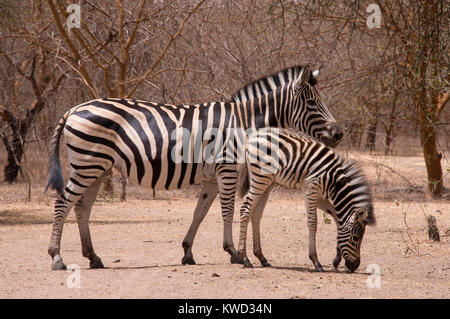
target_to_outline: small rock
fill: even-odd
[[[220,275],[216,273],[212,273],[212,275],[210,276],[215,277],[220,277]]]
[[[111,262],[115,263],[119,263],[120,261],[120,259],[118,259]]]

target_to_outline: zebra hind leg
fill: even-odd
[[[200,225],[210,208],[218,192],[218,188],[217,183],[204,183],[197,204],[196,208],[194,212],[193,220],[189,229],[182,243],[182,246],[184,250],[184,255],[182,259],[182,263],[183,265],[187,264],[191,265],[195,264],[192,252],[192,247],[195,236]]]
[[[55,202],[55,211],[53,219],[53,228],[48,250],[48,254],[52,257],[52,261],[51,270],[65,270],[67,269],[64,263],[60,254],[60,249],[62,233],[65,219],[67,216],[72,206],[72,203],[65,200],[60,196]]]
[[[89,221],[91,210],[97,196],[100,187],[104,179],[105,175],[104,174],[96,180],[93,184],[89,186],[81,198],[76,204],[74,208],[77,219],[81,242],[83,256],[90,260],[90,268],[93,269],[100,268],[104,268],[103,264],[100,258],[95,254],[92,243],[91,238],[89,226]]]
[[[67,269],[64,263],[60,254],[61,240],[64,222],[73,205],[79,200],[82,194],[78,194],[71,190],[73,187],[71,180],[67,185],[63,194],[59,194],[55,202],[55,210],[53,220],[52,232],[48,250],[48,254],[52,257],[52,263],[51,270],[65,270]]]

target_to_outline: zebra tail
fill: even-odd
[[[48,182],[44,193],[48,190],[49,186],[52,190],[56,190],[60,196],[63,192],[64,184],[65,184],[64,179],[62,172],[59,155],[59,150],[60,138],[64,127],[70,112],[68,110],[60,120],[51,139],[50,144],[50,150],[49,171]]]
[[[247,164],[242,164],[239,170],[239,176],[240,180],[239,189],[239,194],[240,198],[243,198],[248,192],[250,187],[249,174]]]

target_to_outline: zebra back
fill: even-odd
[[[245,168],[241,168],[239,173],[241,180],[239,192],[242,197],[249,191],[251,180],[248,170],[254,171],[254,175],[257,180],[260,174],[265,175],[268,170],[262,170],[266,164],[274,164],[272,173],[278,177],[276,182],[282,186],[291,187],[295,185],[304,185],[320,178],[324,192],[335,207],[337,212],[342,212],[348,207],[349,203],[356,208],[364,206],[367,210],[367,224],[375,224],[370,187],[363,172],[356,162],[346,159],[330,147],[305,134],[288,129],[264,128],[249,136],[246,143]],[[268,149],[262,149],[258,147],[266,145]]]

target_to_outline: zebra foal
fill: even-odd
[[[362,172],[354,162],[346,160],[331,148],[307,136],[284,129],[270,128],[263,128],[248,137],[245,154],[246,163],[241,170],[243,180],[241,186],[241,197],[248,193],[240,211],[240,222],[239,253],[244,260],[244,267],[253,267],[246,254],[246,239],[248,223],[251,217],[253,233],[253,251],[263,266],[270,266],[262,252],[260,240],[260,222],[264,206],[271,189],[276,184],[290,188],[299,189],[304,189],[309,235],[309,257],[317,270],[322,273],[323,269],[318,259],[316,249],[317,207],[331,214],[337,225],[337,253],[332,265],[337,268],[343,256],[347,269],[352,272],[358,268],[360,263],[360,248],[366,225],[375,225],[375,219],[369,186]]]

